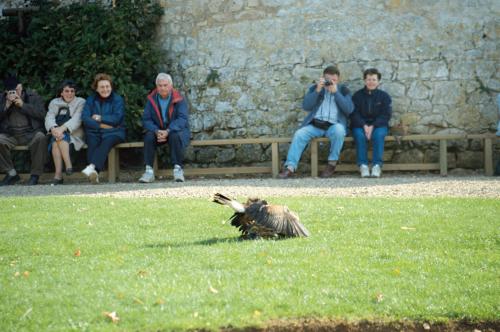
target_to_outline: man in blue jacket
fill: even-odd
[[[144,147],[144,157],[146,168],[145,172],[139,180],[140,182],[149,183],[154,181],[154,175],[153,164],[156,151],[156,147],[166,144],[169,145],[171,161],[174,166],[173,173],[174,180],[177,182],[184,182],[183,165],[184,153],[186,148],[189,144],[190,136],[188,108],[186,100],[177,90],[173,88],[173,82],[171,76],[164,73],[159,73],[156,78],[156,87],[148,96],[142,119],[144,130],[145,128]]]
[[[308,145],[311,139],[324,136],[328,137],[331,143],[327,166],[319,176],[326,178],[331,177],[334,173],[344,141],[345,136],[347,132],[347,119],[352,112],[354,107],[351,99],[351,95],[347,87],[339,84],[340,73],[336,66],[329,66],[323,70],[323,76],[319,79],[317,84],[312,85],[308,90],[303,101],[303,109],[309,113],[302,122],[301,126],[294,134],[284,167],[279,177],[284,179],[293,176],[297,169],[298,163],[305,147]]]

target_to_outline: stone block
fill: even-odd
[[[415,99],[426,99],[430,97],[431,92],[428,86],[424,84],[420,81],[413,81],[410,85],[410,86],[407,93],[408,97]]]
[[[455,105],[465,101],[465,92],[462,86],[460,81],[444,81],[442,82],[435,82],[431,84],[433,92],[432,103],[435,104]]]
[[[457,167],[461,168],[472,169],[480,169],[484,168],[484,156],[483,152],[475,151],[464,151],[457,154]]]
[[[425,61],[420,68],[420,77],[423,79],[447,79],[449,75],[449,71],[447,66],[444,61]]]
[[[400,80],[405,80],[418,78],[419,72],[419,64],[415,62],[408,62],[404,61],[406,62],[399,62],[398,68],[397,71],[397,79]]]
[[[224,149],[220,149],[217,151],[216,162],[219,163],[225,163],[234,160],[235,156],[236,156],[234,148],[222,148]]]

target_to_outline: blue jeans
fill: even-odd
[[[326,130],[320,129],[311,125],[307,125],[297,130],[294,135],[289,149],[285,166],[292,168],[295,172],[302,154],[311,139],[324,136],[329,138],[330,142],[330,150],[328,158],[329,161],[338,161],[346,133],[346,128],[341,124],[337,123],[332,125]]]
[[[373,129],[371,140],[373,145],[373,159],[372,161],[373,165],[377,165],[381,166],[383,165],[384,143],[385,137],[388,133],[388,127],[378,127]],[[352,132],[356,147],[356,151],[357,165],[368,165],[367,148],[367,141],[364,130],[363,128],[353,128]]]

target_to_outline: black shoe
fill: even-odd
[[[27,184],[27,185],[31,186],[32,185],[37,185],[38,183],[39,176],[37,175],[31,175],[31,176]]]
[[[332,177],[335,171],[336,167],[336,166],[329,164],[328,163],[325,169],[324,169],[320,175],[321,178],[327,178]]]
[[[290,178],[295,176],[295,173],[288,168],[286,166],[283,171],[278,174],[279,178],[284,179]]]
[[[13,185],[20,180],[20,178],[18,174],[14,175],[16,176],[10,176],[8,173],[0,183],[0,186]]]
[[[73,173],[73,168],[67,168],[65,172],[67,176],[71,176]]]
[[[61,179],[56,179],[54,178],[52,182],[52,185],[62,185],[64,181],[61,177]]]

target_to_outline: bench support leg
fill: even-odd
[[[490,138],[485,138],[484,145],[484,160],[485,166],[484,164],[485,174],[487,176],[493,176],[494,172],[493,171],[493,154],[492,139]]]
[[[311,176],[313,177],[317,177],[318,175],[318,142],[313,139],[310,143],[311,153]]]
[[[108,156],[108,182],[111,183],[115,183],[116,181],[117,176],[117,172],[119,168],[119,158],[118,151],[116,148],[112,148],[109,153]]]
[[[272,151],[272,161],[271,159],[272,165],[272,175],[275,179],[278,175],[279,171],[279,146],[277,142],[273,142],[271,146]]]
[[[440,175],[443,176],[447,176],[447,171],[448,167],[447,160],[447,140],[443,140],[445,139],[441,140],[440,141],[440,158],[439,156],[440,164]]]

